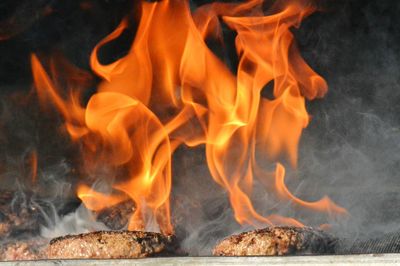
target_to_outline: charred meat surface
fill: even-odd
[[[218,256],[264,256],[283,255],[306,254],[323,254],[334,253],[335,247],[336,239],[327,233],[319,230],[308,227],[299,228],[297,227],[271,227],[263,229],[246,232],[237,235],[233,235],[224,239],[215,246],[213,251],[213,255]]]
[[[127,200],[120,203],[105,209],[97,212],[97,220],[105,224],[109,229],[114,230],[121,230],[125,228],[129,221],[129,218],[133,213],[135,209],[135,205],[133,201]]]
[[[47,249],[47,257],[50,259],[76,259],[89,258],[106,259],[129,258],[138,258],[171,253],[173,248],[173,237],[163,235],[159,233],[135,231],[98,231],[89,233],[77,235],[70,235],[53,239],[50,243]]]

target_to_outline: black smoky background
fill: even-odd
[[[400,147],[400,62],[400,1],[326,0],[319,2],[321,10],[306,18],[299,29],[293,29],[301,53],[313,69],[328,81],[329,91],[325,98],[306,103],[312,118],[309,127],[304,130],[299,149],[299,165],[297,170],[288,171],[286,181],[291,191],[302,199],[313,201],[327,195],[340,205],[348,209],[350,216],[342,219],[323,219],[317,215],[292,208],[289,203],[276,202],[264,191],[256,191],[253,199],[257,210],[264,214],[273,212],[298,218],[305,224],[314,225],[325,222],[333,224],[331,232],[338,237],[349,240],[374,238],[386,234],[400,231],[399,193]],[[75,197],[75,184],[82,178],[79,174],[79,147],[72,145],[61,128],[62,119],[55,113],[42,113],[32,92],[32,78],[30,66],[30,53],[44,54],[61,53],[75,65],[90,72],[88,63],[91,50],[99,41],[116,27],[123,17],[137,12],[137,0],[81,0],[67,1],[45,0],[20,1],[6,0],[0,3],[0,180],[3,189],[14,191],[14,201],[35,210],[41,210],[37,223],[49,229],[80,204]],[[176,233],[183,241],[183,247],[190,255],[207,255],[215,242],[222,237],[247,229],[236,224],[225,193],[212,180],[205,164],[203,148],[190,149],[181,146],[173,156],[173,188],[171,202]],[[99,55],[105,64],[125,55],[136,30],[132,26],[124,35],[101,50]],[[235,34],[224,28],[224,48],[210,40],[208,44],[218,56],[224,59],[234,72],[237,59],[234,48]],[[32,181],[31,160],[33,152],[37,152],[38,163],[37,182]],[[86,95],[87,99],[95,90],[98,80],[93,74],[91,86]],[[191,1],[192,8],[214,1],[206,0]],[[262,95],[269,98],[271,86],[266,86]]]

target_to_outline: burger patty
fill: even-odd
[[[135,210],[135,206],[134,202],[130,200],[126,200],[115,205],[96,212],[97,216],[97,220],[103,223],[111,230],[120,230],[125,229],[127,225],[131,216]]]
[[[260,256],[313,254],[324,254],[333,253],[335,250],[336,239],[329,234],[319,230],[308,227],[298,228],[300,227],[272,227],[263,229],[246,232],[236,235],[230,236],[224,239],[215,246],[213,250],[213,255],[218,256]]]
[[[18,192],[7,190],[0,190],[0,238],[2,239],[6,238],[10,236],[21,235],[25,233],[33,233],[38,231],[41,217],[40,216],[40,210],[31,205],[30,202],[32,196],[24,193],[18,194]]]
[[[32,239],[18,240],[13,242],[3,243],[0,248],[0,260],[3,261],[28,260],[32,260],[45,259],[43,252],[44,249],[47,244],[47,240],[40,238],[34,238]]]
[[[159,233],[135,231],[98,231],[89,233],[77,235],[70,235],[57,238],[51,240],[46,252],[49,259],[71,259],[94,258],[103,259],[114,258],[139,258],[151,256],[158,254],[168,254],[172,249],[172,236],[165,236]]]

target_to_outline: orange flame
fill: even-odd
[[[93,190],[89,187],[83,184],[78,187],[77,193],[82,201],[84,202],[86,207],[91,210],[95,211],[99,211],[105,208],[111,207],[127,199],[127,196],[122,194],[123,195],[106,195]]]
[[[30,174],[32,182],[32,183],[36,183],[37,179],[38,169],[38,156],[36,151],[32,151],[30,154],[29,159],[30,168],[31,172]]]
[[[238,4],[215,3],[202,6],[192,13],[186,0],[166,0],[156,2],[142,1],[140,21],[135,38],[127,55],[108,65],[101,64],[97,55],[102,46],[117,38],[130,26],[128,19],[124,19],[116,29],[96,45],[90,59],[92,70],[103,79],[84,109],[80,104],[80,95],[72,90],[67,100],[46,72],[36,56],[32,54],[32,69],[38,95],[42,103],[52,102],[64,117],[66,129],[74,140],[81,140],[86,148],[85,165],[105,165],[117,169],[123,169],[123,174],[112,187],[124,196],[106,195],[82,185],[78,188],[78,195],[89,209],[97,210],[116,204],[127,197],[132,198],[137,207],[130,221],[129,229],[144,229],[146,225],[155,220],[163,233],[172,233],[173,229],[170,221],[169,198],[171,187],[171,163],[173,151],[181,144],[189,146],[205,145],[207,163],[213,179],[227,191],[237,222],[256,226],[278,224],[303,225],[298,221],[273,214],[267,217],[258,213],[252,204],[251,193],[254,177],[260,179],[264,185],[271,184],[270,177],[275,176],[275,193],[280,197],[311,209],[332,214],[345,214],[345,210],[332,202],[326,197],[317,202],[309,203],[296,198],[284,184],[284,167],[278,162],[284,155],[295,168],[297,164],[297,149],[302,130],[310,123],[304,100],[323,96],[327,90],[326,82],[309,67],[301,57],[293,39],[290,28],[299,26],[302,19],[316,10],[307,0],[276,1],[269,11],[270,15],[266,16],[262,10],[263,0],[251,0]],[[211,51],[204,40],[212,38],[223,44],[222,23],[238,34],[235,41],[239,62],[236,75],[232,73],[224,62]],[[269,175],[263,172],[257,162],[260,158],[277,163],[275,175]],[[273,100],[260,97],[264,86],[273,81]]]
[[[285,169],[280,163],[277,164],[275,186],[277,191],[280,196],[288,199],[304,207],[311,209],[315,211],[322,212],[330,214],[346,214],[347,212],[345,209],[339,206],[334,203],[326,196],[320,200],[315,202],[307,202],[300,199],[296,197],[289,191],[284,182],[285,173]]]

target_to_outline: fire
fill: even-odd
[[[163,233],[172,233],[169,201],[172,179],[171,167],[173,151],[180,145],[194,146],[205,145],[207,163],[213,179],[228,192],[236,220],[240,223],[257,226],[278,224],[303,225],[297,220],[272,214],[266,217],[257,212],[252,203],[251,192],[255,178],[281,198],[310,209],[331,214],[345,214],[346,210],[332,202],[328,197],[316,202],[306,202],[294,196],[285,185],[282,158],[287,158],[293,168],[297,165],[297,150],[302,131],[310,121],[304,102],[322,96],[327,92],[326,82],[307,65],[300,55],[290,29],[299,26],[302,19],[315,11],[315,7],[307,0],[276,1],[265,16],[262,7],[264,3],[260,0],[250,0],[243,3],[216,3],[204,5],[191,12],[188,1],[176,0],[164,0],[155,2],[142,1],[140,21],[135,38],[127,55],[108,65],[102,64],[97,55],[102,46],[119,37],[130,25],[129,19],[124,19],[116,29],[96,45],[90,59],[92,71],[102,78],[96,93],[91,96],[86,106],[81,106],[81,88],[70,87],[70,95],[64,95],[57,84],[57,75],[49,76],[36,55],[32,55],[32,66],[35,85],[39,98],[45,107],[50,101],[65,118],[65,128],[73,140],[83,143],[84,164],[88,171],[101,165],[120,170],[113,187],[115,194],[110,195],[93,190],[83,184],[78,187],[78,195],[89,209],[98,210],[118,203],[130,197],[135,203],[136,207],[129,224],[129,230],[144,230],[149,223],[156,222]],[[222,29],[224,25],[237,33],[235,43],[239,62],[235,74],[207,45],[205,40],[214,39],[223,44]],[[273,82],[273,99],[262,98],[261,92],[267,84]],[[261,166],[264,162],[276,163],[275,173],[266,172]]]
[[[32,151],[29,156],[30,172],[30,179],[31,179],[33,184],[36,183],[37,179],[38,169],[38,156],[36,151]]]

